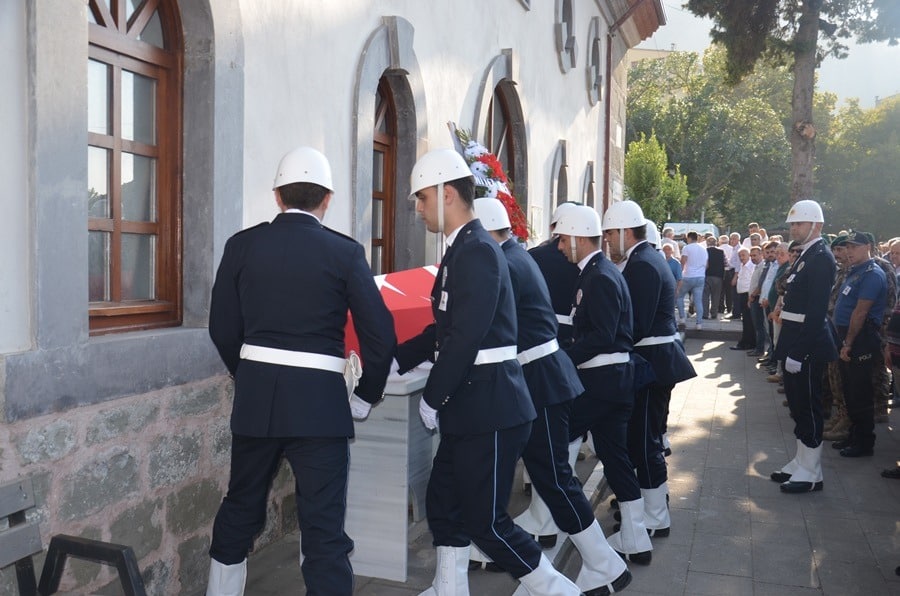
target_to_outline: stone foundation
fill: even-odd
[[[0,483],[28,475],[33,481],[37,506],[28,516],[40,521],[45,550],[53,534],[71,534],[131,546],[135,552],[149,595],[200,594],[205,588],[212,521],[227,486],[230,455],[229,419],[232,400],[232,383],[227,377],[219,376],[205,380],[8,424],[0,424]],[[292,475],[284,463],[274,482],[266,527],[255,542],[258,548],[296,529]],[[62,592],[121,594],[115,568],[69,559],[61,588]],[[14,566],[0,571],[0,596],[17,593]],[[44,556],[35,557],[36,573],[40,572]]]

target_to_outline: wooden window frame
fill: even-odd
[[[89,0],[89,8],[98,24],[89,23],[89,58],[107,64],[112,70],[108,87],[110,112],[109,134],[88,133],[88,144],[110,151],[108,186],[110,218],[89,218],[88,230],[110,232],[110,301],[89,302],[89,326],[91,335],[180,325],[182,321],[182,202],[183,60],[179,15],[172,2],[165,0],[145,0],[139,4],[128,21],[116,17],[125,14],[125,0]],[[156,82],[155,146],[123,139],[121,128],[121,69],[153,78]],[[156,187],[156,222],[130,222],[121,219],[121,152],[133,153],[155,159]],[[156,236],[154,300],[123,300],[121,296],[121,233],[152,234]],[[158,14],[166,50],[137,39],[155,10]]]
[[[381,273],[386,274],[394,271],[396,193],[395,179],[397,146],[397,114],[392,91],[387,79],[383,77],[379,83],[377,93],[383,100],[375,115],[374,130],[374,152],[380,152],[384,155],[382,192],[372,191],[372,199],[382,201],[382,228],[381,237],[376,239],[374,227],[372,232],[371,247],[381,247]],[[387,133],[380,131],[382,122]]]

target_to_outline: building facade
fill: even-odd
[[[0,176],[7,188],[0,202],[0,483],[26,475],[34,482],[45,545],[52,534],[67,533],[132,545],[151,594],[198,593],[204,586],[211,521],[228,480],[230,385],[207,334],[209,294],[224,244],[230,234],[276,215],[271,178],[282,154],[298,145],[314,145],[330,158],[337,188],[325,223],[363,243],[375,274],[437,262],[437,243],[415,220],[414,205],[407,200],[409,172],[418,155],[455,144],[448,122],[469,132],[501,157],[538,241],[546,237],[548,216],[559,202],[578,199],[602,211],[604,203],[621,198],[624,160],[625,52],[665,23],[659,0],[457,0],[450,2],[399,0],[290,0],[13,0],[0,3],[0,67],[8,82],[0,106]],[[296,527],[290,474],[283,469],[275,482],[268,526],[256,544],[261,546]],[[115,578],[101,567],[71,561],[64,588],[79,591],[98,590]],[[0,571],[0,593],[14,590],[14,571]]]

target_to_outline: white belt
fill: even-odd
[[[339,373],[343,374],[347,359],[315,353],[288,350],[243,344],[240,353],[240,358],[260,362],[296,367],[310,368]]]
[[[556,314],[556,317],[559,324],[568,325],[570,326],[573,325],[573,319],[571,316],[565,315]]]
[[[502,346],[500,347],[479,350],[474,361],[473,365],[481,365],[498,363],[510,360],[515,360],[517,357],[517,346]],[[439,351],[435,351],[435,361],[439,356]]]
[[[802,314],[794,313],[786,311],[782,311],[780,315],[781,319],[794,322],[801,323],[805,322],[806,315]]]
[[[525,365],[558,351],[559,347],[556,338],[549,341],[526,350],[518,354],[517,358],[521,365]]]
[[[627,363],[630,359],[630,353],[611,353],[609,354],[600,354],[583,363],[577,365],[577,369],[585,369],[605,366],[615,364]]]
[[[646,337],[641,340],[635,344],[634,343],[635,347],[640,347],[664,344],[674,342],[677,337],[679,336],[675,335],[669,336],[654,336]]]

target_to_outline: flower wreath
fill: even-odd
[[[499,159],[479,142],[473,139],[467,131],[460,129],[454,130],[462,145],[463,155],[475,178],[476,190],[476,198],[498,198],[504,206],[510,219],[512,233],[521,242],[526,242],[529,237],[529,230],[527,220],[523,211],[512,194],[511,188],[512,184],[506,175]]]

